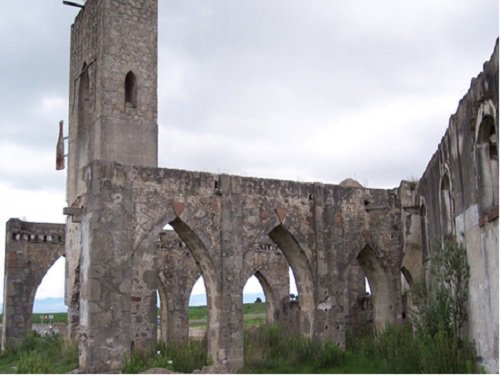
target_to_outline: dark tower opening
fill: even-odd
[[[134,108],[138,107],[137,106],[137,81],[135,75],[132,71],[129,71],[126,76],[125,79],[124,90],[125,88],[125,105]]]

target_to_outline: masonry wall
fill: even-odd
[[[271,245],[268,250],[279,249],[294,272],[299,292],[298,329],[306,335],[333,340],[343,347],[345,341],[346,316],[350,313],[350,299],[344,292],[349,289],[351,264],[360,266],[372,285],[374,324],[381,328],[385,322],[401,320],[400,277],[402,240],[399,197],[396,190],[367,189],[360,186],[342,186],[302,183],[163,169],[125,166],[117,163],[92,162],[86,170],[88,192],[82,222],[92,226],[92,231],[83,227],[82,236],[84,265],[87,252],[99,250],[100,257],[106,256],[102,249],[114,251],[113,271],[108,274],[102,271],[104,265],[100,262],[88,265],[86,272],[92,279],[82,279],[81,322],[95,320],[102,329],[87,327],[86,337],[92,336],[94,345],[103,340],[119,342],[122,352],[115,348],[110,354],[117,360],[123,353],[128,333],[110,330],[112,313],[107,317],[103,312],[116,304],[112,301],[134,298],[135,285],[153,285],[150,272],[129,273],[128,268],[150,270],[140,266],[141,253],[146,254],[156,241],[165,224],[169,223],[190,251],[204,278],[207,291],[209,317],[207,335],[209,352],[215,363],[234,370],[241,366],[243,358],[243,326],[242,289],[247,279],[254,271],[255,250]],[[99,284],[99,299],[87,293]],[[130,319],[125,309],[120,313],[124,320]],[[363,279],[357,276],[359,286]]]
[[[493,54],[484,65],[482,73],[472,80],[470,89],[460,102],[456,113],[450,117],[449,126],[436,152],[432,157],[414,192],[414,214],[421,214],[421,226],[409,232],[422,238],[422,254],[428,281],[430,277],[430,264],[433,254],[439,250],[439,244],[453,237],[465,245],[470,266],[469,335],[475,341],[479,356],[489,372],[498,372],[498,318],[499,314],[498,285],[498,102],[498,39]]]
[[[82,320],[81,311],[89,308],[89,300],[97,302],[91,292],[87,282],[96,276],[89,273],[88,265],[106,258],[106,254],[112,258],[114,254],[111,248],[106,247],[97,253],[95,247],[84,241],[83,233],[94,230],[91,224],[99,221],[82,221],[81,211],[86,205],[87,186],[83,169],[93,160],[107,160],[130,164],[153,167],[157,165],[158,128],[157,123],[157,0],[87,0],[77,16],[71,30],[71,42],[69,92],[69,120],[67,198],[68,208],[64,210],[68,216],[66,238],[67,267],[66,290],[66,302],[69,307],[70,337],[83,337],[80,344],[92,346],[92,339],[85,330],[97,321]],[[81,365],[87,371],[101,371],[98,367],[86,367],[107,351],[88,353],[82,349]],[[117,359],[103,364],[108,368],[119,368],[122,362]],[[130,305],[118,309],[130,318]],[[142,250],[140,255],[145,262],[152,257]],[[130,341],[126,337],[121,337],[116,343]],[[112,275],[116,270],[111,270],[105,274]],[[123,273],[128,271],[124,262]],[[126,293],[133,293],[130,287]],[[80,303],[82,294],[84,303]]]
[[[32,313],[34,300],[37,289],[46,273],[59,257],[64,256],[64,224],[53,224],[25,222],[18,219],[10,219],[6,225],[4,288],[3,322],[2,329],[2,349],[13,348],[20,344],[25,335],[32,330]]]

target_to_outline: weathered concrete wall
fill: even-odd
[[[4,296],[2,338],[2,349],[17,346],[23,338],[32,328],[32,310],[36,291],[44,276],[57,259],[64,255],[64,224],[30,223],[17,219],[10,219],[6,225],[5,265],[4,280]]]
[[[403,220],[406,224],[406,255],[403,264],[414,277],[420,272],[416,260],[420,257],[424,259],[426,278],[430,281],[429,264],[433,254],[440,249],[439,245],[452,237],[465,245],[470,266],[469,335],[475,340],[479,355],[489,372],[498,372],[498,319],[499,313],[498,280],[498,39],[491,60],[484,64],[483,72],[471,82],[470,89],[460,102],[456,113],[451,116],[449,127],[414,191],[402,185],[406,199],[405,209],[408,220]],[[418,247],[418,237],[422,239]]]

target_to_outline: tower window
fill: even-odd
[[[125,106],[136,108],[137,106],[137,83],[135,75],[132,71],[129,71],[126,76],[125,79]]]

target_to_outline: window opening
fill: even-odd
[[[129,71],[131,72],[128,72],[125,78],[125,105],[129,107],[136,108],[137,106],[137,83],[136,78],[133,72]]]

